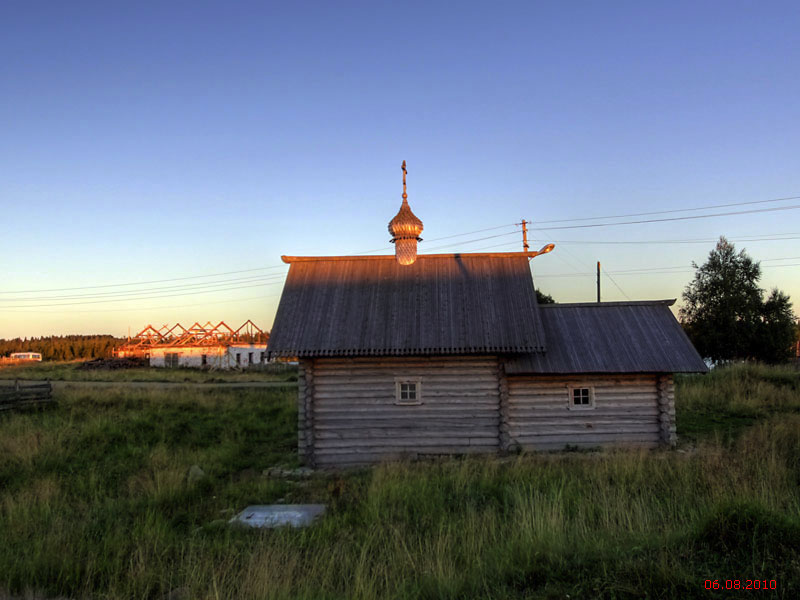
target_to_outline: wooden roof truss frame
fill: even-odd
[[[236,330],[222,321],[214,325],[210,321],[203,324],[196,322],[187,328],[179,323],[171,327],[165,324],[157,330],[153,325],[148,325],[117,350],[129,352],[161,347],[170,347],[183,346],[187,347],[229,345],[239,343],[267,343],[269,335],[248,320]]]

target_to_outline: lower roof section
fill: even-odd
[[[668,373],[707,372],[707,367],[691,343],[669,308],[675,300],[659,301],[540,305],[541,318],[548,345],[545,353],[531,353],[508,357],[505,368],[507,374],[640,373]]]

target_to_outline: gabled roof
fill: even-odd
[[[540,352],[544,349],[544,337],[526,252],[467,254],[419,255],[415,263],[404,266],[398,264],[393,256],[283,257],[290,267],[272,330],[268,349],[271,356],[332,356],[409,355]]]
[[[707,372],[707,367],[691,343],[669,308],[675,299],[662,301],[540,305],[540,314],[548,344],[546,354],[530,354],[509,358],[505,367],[507,374],[633,373],[645,373]]]

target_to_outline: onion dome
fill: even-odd
[[[404,160],[402,165],[403,175],[403,201],[400,209],[396,216],[389,222],[388,230],[392,237],[391,242],[395,244],[395,253],[397,262],[402,265],[409,265],[415,262],[417,254],[417,242],[422,241],[419,236],[423,229],[423,223],[411,210],[407,200],[406,181],[406,165]]]

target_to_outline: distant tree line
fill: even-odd
[[[69,335],[65,336],[56,336],[9,339],[11,340],[0,339],[0,356],[6,356],[15,352],[37,352],[42,354],[43,360],[66,360],[87,359],[111,356],[113,348],[121,344],[126,340],[108,335]]]

